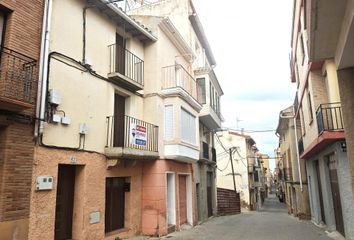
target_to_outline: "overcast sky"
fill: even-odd
[[[276,129],[280,110],[292,105],[295,94],[295,86],[290,80],[289,59],[293,0],[219,0],[215,1],[207,0],[194,0],[195,7],[203,26],[217,63],[215,70],[224,92],[221,102],[222,115],[226,118],[223,126],[235,129],[256,130],[269,130]],[[256,142],[260,152],[274,156],[274,150],[279,142],[273,131],[267,133],[250,133]],[[271,161],[271,169],[274,169],[274,161]],[[237,123],[236,119],[242,120]]]

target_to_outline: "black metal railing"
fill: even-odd
[[[123,115],[118,115],[114,116],[107,116],[107,138],[106,147],[121,147],[135,149],[150,151],[154,152],[158,152],[158,126],[146,122],[129,116]]]
[[[317,110],[316,112],[316,116],[318,129],[318,133],[320,134],[324,131],[342,131],[344,130],[342,114],[341,105],[340,103],[328,103],[324,104],[321,104]]]
[[[137,83],[143,86],[144,82],[144,61],[132,53],[128,50],[117,44],[108,45],[110,54],[110,73],[119,73],[127,77]]]
[[[298,148],[299,154],[302,154],[304,151],[303,139],[301,137],[298,141]]]
[[[0,47],[0,97],[3,97],[19,101],[26,103],[34,104],[36,96],[37,88],[37,61],[23,54],[5,47]]]
[[[167,66],[162,68],[162,76],[163,78],[162,89],[167,89],[179,87],[186,91],[186,92],[200,103],[202,102],[201,95],[200,93],[198,97],[197,91],[198,86],[195,80],[182,65],[178,64],[175,64],[177,65]]]
[[[202,158],[207,159],[209,159],[209,144],[204,142],[202,142]]]
[[[212,147],[211,149],[212,159],[213,162],[216,162],[217,157],[216,156],[216,149]]]

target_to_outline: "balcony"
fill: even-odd
[[[190,103],[193,107],[201,109],[201,99],[198,99],[197,89],[197,85],[195,80],[182,65],[177,64],[177,65],[168,66],[162,68],[162,93],[166,96],[179,96],[183,98]]]
[[[129,116],[123,115],[117,116],[107,116],[107,140],[106,144],[105,153],[108,158],[115,159],[142,159],[146,160],[151,159],[156,159],[159,157],[158,150],[158,126],[154,125],[138,119]]]
[[[16,112],[19,112],[33,107],[35,103],[36,94],[37,90],[37,82],[36,78],[37,74],[37,61],[31,58],[13,50],[1,46],[0,53],[0,109]]]
[[[316,112],[316,117],[318,129],[318,137],[313,140],[306,148],[302,155],[301,154],[301,158],[308,158],[321,151],[327,147],[335,142],[345,140],[345,135],[342,116],[341,105],[340,103],[328,103],[326,104],[321,104]]]
[[[117,44],[108,45],[110,54],[110,70],[108,76],[114,83],[130,91],[134,92],[143,89],[144,81],[144,61],[132,53],[128,50]]]
[[[344,131],[343,121],[342,116],[341,104],[339,103],[328,103],[326,104],[321,104],[319,107],[316,112],[316,116],[318,128],[318,132],[320,136],[324,131]]]

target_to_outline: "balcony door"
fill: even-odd
[[[118,34],[116,34],[116,62],[116,72],[121,73],[119,74],[125,75],[125,39],[121,36]]]
[[[124,146],[125,120],[125,99],[124,97],[117,94],[115,94],[114,111],[114,137],[113,146],[116,147],[122,147]]]

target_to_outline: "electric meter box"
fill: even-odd
[[[55,89],[50,89],[49,92],[49,103],[53,105],[59,105],[61,102],[61,95],[59,91]]]
[[[36,181],[36,189],[37,191],[46,190],[52,190],[53,188],[53,177],[51,176],[37,176]]]

